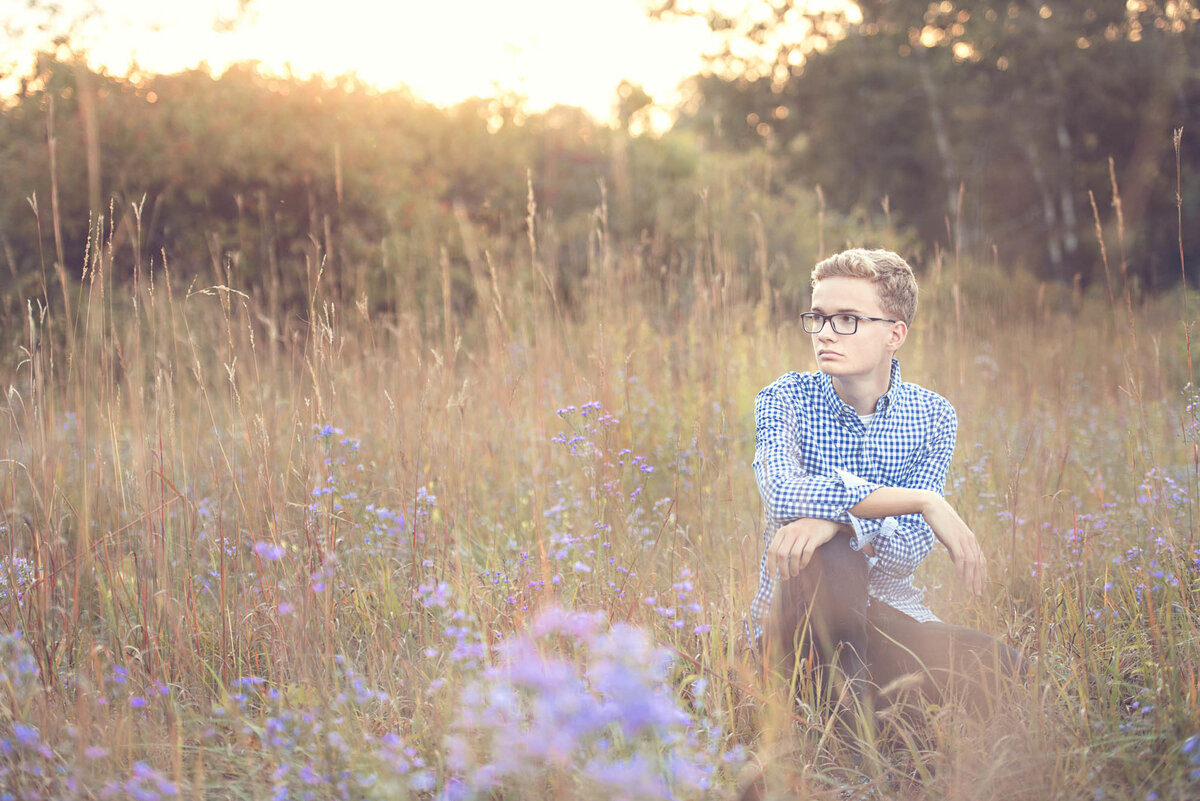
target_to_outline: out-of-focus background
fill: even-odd
[[[593,211],[608,199],[607,233],[622,245],[639,249],[649,269],[679,272],[695,258],[705,190],[725,182],[736,199],[755,193],[773,287],[785,288],[796,268],[816,260],[822,224],[837,245],[872,226],[895,230],[916,262],[929,261],[938,247],[1028,270],[1042,280],[1087,286],[1102,280],[1095,218],[1115,229],[1113,183],[1119,185],[1130,272],[1141,289],[1165,291],[1181,281],[1172,133],[1183,128],[1178,158],[1186,224],[1198,206],[1197,139],[1187,130],[1198,103],[1196,9],[1192,2],[1060,3],[877,2],[643,3],[288,3],[265,0],[189,3],[36,1],[5,11],[0,152],[4,295],[11,303],[54,259],[77,271],[92,221],[103,215],[124,240],[140,209],[139,251],[155,260],[165,248],[182,275],[230,259],[248,283],[287,279],[315,239],[337,275],[356,272],[373,303],[390,304],[379,288],[400,270],[415,273],[447,246],[454,276],[466,275],[465,254],[453,234],[464,217],[484,236],[508,242],[523,238],[527,170],[541,217],[551,220],[564,292],[579,278]],[[724,243],[738,259],[754,261],[758,238],[731,234]],[[57,194],[58,223],[39,227],[31,198],[45,214]],[[748,208],[730,219],[748,233]],[[1184,237],[1185,261],[1197,245]]]

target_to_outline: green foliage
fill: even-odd
[[[1200,99],[1197,65],[1198,12],[1193,4],[1002,3],[901,1],[858,3],[862,21],[831,20],[830,13],[807,15],[801,3],[762,3],[735,18],[709,17],[723,35],[752,43],[756,57],[733,56],[746,48],[725,49],[713,60],[712,74],[695,80],[696,94],[680,124],[697,130],[711,143],[741,150],[758,146],[783,155],[790,179],[823,185],[832,208],[843,212],[887,198],[899,224],[916,229],[923,243],[943,242],[986,259],[994,247],[1005,263],[1021,263],[1039,275],[1065,283],[1102,279],[1089,193],[1093,193],[1110,237],[1117,224],[1109,172],[1110,157],[1121,189],[1125,241],[1138,256],[1128,268],[1150,287],[1172,286],[1181,274],[1175,208],[1172,130],[1188,125],[1189,111]],[[1180,144],[1184,188],[1196,185],[1200,140],[1186,132]],[[786,29],[808,18],[812,33],[802,42],[783,38]],[[1185,261],[1194,267],[1200,250],[1185,237]],[[1184,219],[1195,219],[1196,196],[1185,200]]]

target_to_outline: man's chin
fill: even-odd
[[[832,361],[818,361],[818,370],[833,378],[845,380],[864,375],[861,370],[854,369],[853,366],[845,363],[840,360]]]
[[[846,365],[839,359],[832,359],[824,358],[817,361],[817,366],[820,371],[832,376],[838,376],[847,373]]]

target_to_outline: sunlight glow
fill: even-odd
[[[79,26],[70,39],[74,47],[86,50],[91,61],[121,75],[135,65],[142,71],[166,73],[207,64],[218,73],[235,61],[258,60],[266,70],[279,73],[340,75],[351,73],[380,88],[408,87],[417,95],[438,105],[452,104],[471,96],[494,96],[498,90],[526,96],[532,111],[560,103],[580,106],[598,119],[609,120],[617,85],[624,78],[641,85],[662,106],[675,102],[678,82],[702,69],[702,53],[712,40],[705,23],[697,18],[656,23],[647,18],[641,0],[522,0],[503,4],[488,0],[462,0],[453,4],[407,0],[386,4],[364,0],[340,0],[334,3],[305,0],[255,0],[248,16],[227,33],[214,30],[214,20],[236,18],[237,0],[162,3],[154,0],[107,0],[101,12]],[[80,16],[87,0],[63,0],[64,17]]]

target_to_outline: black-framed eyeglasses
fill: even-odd
[[[815,312],[807,312],[800,315],[804,331],[810,334],[819,333],[828,320],[834,332],[840,335],[851,335],[856,333],[860,321],[884,322],[895,323],[900,321],[894,319],[867,317],[846,313],[841,313],[829,315]]]

